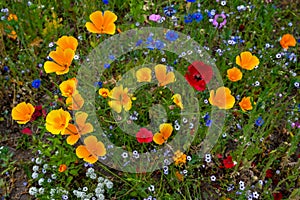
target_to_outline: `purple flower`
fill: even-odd
[[[193,19],[197,22],[199,22],[203,19],[203,15],[199,12],[197,12],[192,15]]]
[[[152,14],[149,16],[149,20],[151,21],[158,22],[161,18],[161,16],[160,15]]]
[[[41,80],[37,79],[36,79],[32,81],[32,87],[38,89],[39,88],[41,84]]]
[[[300,128],[300,124],[297,120],[297,122],[294,122],[291,124],[292,128]]]
[[[220,29],[221,28],[227,23],[226,16],[223,12],[222,14],[216,14],[214,17],[213,22],[212,22],[215,27]]]
[[[166,35],[166,39],[170,41],[174,41],[177,40],[178,36],[178,35],[175,31],[171,30],[167,32]]]

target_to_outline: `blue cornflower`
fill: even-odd
[[[158,50],[162,50],[160,49],[164,48],[165,44],[160,40],[156,40],[155,45],[155,46]]]
[[[32,87],[37,89],[38,88],[39,88],[41,84],[41,80],[37,79],[35,79],[34,81],[33,79],[31,86],[32,84]]]
[[[107,5],[109,2],[109,0],[102,0],[103,3]]]
[[[6,73],[7,72],[9,71],[9,67],[8,66],[4,66],[3,69]]]
[[[207,112],[203,118],[205,122],[206,121],[210,119],[210,117],[208,113]]]
[[[109,59],[111,60],[115,60],[115,56],[113,55],[109,55]]]
[[[174,41],[177,40],[178,36],[178,34],[174,31],[171,30],[167,32],[166,35],[166,39],[170,41]]]
[[[264,121],[260,115],[255,122],[255,125],[260,126],[262,126],[264,123]]]
[[[105,70],[106,69],[110,68],[110,64],[106,63],[104,65]]]
[[[136,46],[140,46],[143,42],[143,40],[141,39],[136,42]]]
[[[171,17],[177,12],[176,9],[175,10],[173,6],[168,6],[164,8],[164,14],[169,17]]]
[[[191,23],[193,20],[193,16],[190,14],[186,15],[188,16],[184,16],[184,22],[187,23]]]
[[[150,48],[148,49],[153,50],[155,47],[155,42],[152,37],[153,36],[149,36],[147,39],[146,44],[148,45],[147,48]]]
[[[195,21],[199,22],[203,19],[203,15],[199,12],[197,12],[192,15],[192,16]]]
[[[211,121],[210,119],[206,121],[205,125],[209,127],[210,125],[211,127],[212,119]]]
[[[196,0],[187,0],[187,2],[191,2],[192,3],[196,2]]]
[[[94,84],[95,87],[102,88],[103,87],[103,83],[100,81],[96,82]]]
[[[298,39],[297,42],[300,43],[300,39]]]

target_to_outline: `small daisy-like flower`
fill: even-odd
[[[39,173],[35,172],[33,173],[32,174],[32,178],[34,179],[38,178],[38,174]]]
[[[39,170],[39,166],[35,165],[36,166],[33,166],[32,170],[35,171],[35,172]]]
[[[245,186],[244,185],[240,185],[239,188],[240,190],[244,190],[245,188]]]
[[[226,1],[221,1],[221,5],[224,6],[226,5]]]
[[[213,182],[216,181],[216,178],[213,174],[210,178],[212,182],[213,180]]]
[[[209,163],[210,161],[211,163],[211,155],[209,154],[205,154],[205,161]]]
[[[88,191],[88,187],[84,187],[81,189],[85,192]]]
[[[156,189],[155,188],[154,185],[150,185],[148,188],[149,191],[152,192]]]
[[[126,152],[124,152],[121,154],[122,158],[127,158],[128,157],[128,153]]]
[[[38,190],[36,187],[30,187],[29,190],[29,194],[33,196],[37,194]]]
[[[258,199],[259,196],[258,191],[257,193],[256,191],[252,193],[253,198]]]
[[[178,130],[176,131],[180,130],[180,125],[179,124],[175,124],[174,126],[175,130]]]

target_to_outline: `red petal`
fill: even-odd
[[[20,132],[23,134],[28,135],[32,135],[32,132],[30,128],[25,128]]]

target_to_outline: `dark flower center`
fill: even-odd
[[[194,74],[194,79],[197,81],[201,81],[202,79],[201,75],[200,74],[196,74],[195,76]]]

